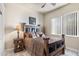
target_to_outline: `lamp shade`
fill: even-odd
[[[21,28],[21,25],[19,24],[16,25],[16,29],[18,32]]]

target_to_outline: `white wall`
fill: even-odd
[[[6,10],[5,16],[6,20],[6,27],[14,27],[15,29],[16,25],[17,24],[21,22],[26,22],[28,25],[29,21],[28,23],[29,19],[29,16],[37,18],[36,19],[36,25],[40,24],[42,28],[43,26],[43,15],[42,14],[35,11],[29,8],[29,6],[27,6],[25,7],[19,4],[6,4],[6,8],[5,6]]]
[[[6,27],[5,29],[6,31],[6,39],[5,37],[6,41],[5,47],[6,46],[5,48],[8,49],[13,48],[13,39],[16,38],[17,35],[15,30],[14,30],[17,24],[21,22],[26,22],[28,25],[29,21],[28,23],[29,19],[29,16],[37,18],[36,19],[36,25],[40,24],[41,26],[41,31],[43,28],[43,14],[37,12],[29,8],[30,7],[26,5],[26,7],[21,5],[22,4],[5,4],[5,19],[6,25],[5,23]],[[9,42],[9,43],[8,44],[8,42]]]
[[[67,13],[69,13],[75,11],[79,11],[79,4],[75,3],[77,4],[71,3],[73,4],[69,4],[63,7],[50,12],[45,14],[44,18],[45,17],[44,21],[45,20],[44,24],[45,28],[46,35],[47,34],[51,34],[51,19],[54,17],[63,15]],[[74,49],[79,50],[79,45],[78,47],[79,43],[79,38],[74,37],[76,38],[72,37],[67,36],[69,37],[67,37],[66,35],[66,47]]]

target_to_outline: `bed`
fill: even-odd
[[[30,52],[30,55],[35,56],[57,56],[65,53],[65,41],[64,34],[61,35],[60,38],[56,39],[51,36],[53,35],[49,36],[51,35],[46,35],[45,37],[41,37],[43,36],[33,38],[31,33],[24,33],[24,39],[25,47],[29,54]]]

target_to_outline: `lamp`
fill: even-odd
[[[17,35],[18,40],[19,38],[19,31],[21,28],[20,24],[18,24],[16,25]]]

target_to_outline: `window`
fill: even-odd
[[[54,18],[53,18],[51,22],[52,22],[52,34],[61,34],[61,17],[56,17]]]
[[[77,35],[77,13],[71,13],[73,14],[69,14],[62,17],[62,25],[63,23],[62,28],[62,33],[63,33],[67,35]]]
[[[52,34],[62,34],[62,33],[66,35],[77,35],[77,29],[78,31],[77,26],[78,28],[77,23],[77,13],[76,12],[74,13],[69,14],[62,16],[53,18],[52,21]]]

